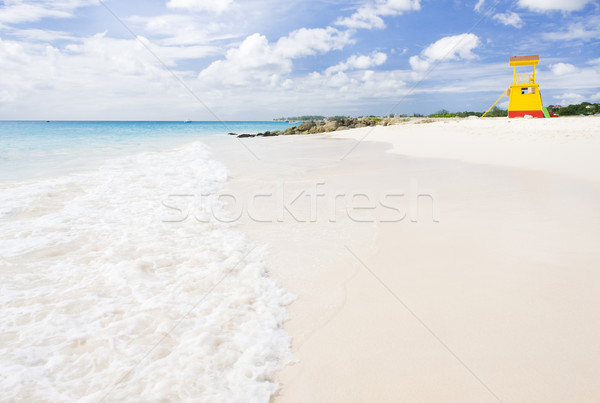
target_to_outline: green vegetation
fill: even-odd
[[[481,112],[465,111],[463,112],[456,112],[456,117],[464,118],[466,117],[473,116],[480,117],[484,114]]]
[[[549,112],[563,116],[592,115],[600,113],[600,103],[596,103],[582,102],[581,104],[571,105],[564,107],[557,105],[551,105],[547,107]],[[445,109],[442,109],[432,114],[425,115],[413,112],[412,117],[445,118],[463,118],[471,116],[481,117],[484,112],[466,111],[452,113]],[[287,120],[308,122],[321,121],[325,120],[325,116],[315,115],[301,116],[273,119],[277,121],[283,121]],[[370,115],[363,118],[378,124],[384,119],[397,117],[396,118],[410,117],[405,114],[390,114],[387,116],[378,116]],[[487,113],[486,117],[504,117],[508,116],[508,111],[495,106]],[[334,116],[326,118],[330,120],[342,121],[352,118],[348,116]]]
[[[443,109],[442,109],[433,114],[428,115],[428,117],[443,118],[449,118],[456,117],[456,114],[448,112],[447,110]]]
[[[547,108],[550,113],[554,113],[560,116],[567,116],[588,115],[592,115],[600,112],[600,104],[596,103],[582,102],[583,103],[568,106],[564,107],[551,105]]]
[[[471,111],[457,112],[452,113],[446,110],[447,109],[443,109],[438,111],[433,114],[427,115],[427,117],[432,118],[456,118],[454,117],[464,118],[470,116],[474,116],[481,117],[483,114],[483,112],[475,112]],[[501,109],[496,106],[494,106],[486,116],[493,117],[503,117],[508,116],[508,111]],[[413,115],[417,117],[417,114]]]
[[[508,116],[508,111],[506,110],[504,110],[496,106],[495,106],[487,113],[486,117],[504,117]]]

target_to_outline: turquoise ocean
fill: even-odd
[[[0,121],[0,184],[5,182],[72,172],[115,157],[146,151],[155,151],[226,135],[230,132],[239,133],[254,133],[286,129],[293,125],[283,122],[266,121],[182,122],[156,121],[152,122],[109,121]]]
[[[172,220],[173,209],[166,208],[165,201],[173,194],[217,194],[228,178],[227,168],[212,157],[207,143],[230,132],[253,133],[290,127],[284,122],[20,122],[0,121],[0,390],[7,401],[147,401],[170,400],[267,402],[278,387],[274,379],[275,373],[290,359],[290,337],[282,328],[292,296],[267,274],[262,249],[250,243],[234,224],[210,218],[227,214],[217,197],[208,197],[196,213],[207,219]]]

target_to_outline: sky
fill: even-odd
[[[544,104],[565,105],[584,101],[600,103],[600,2],[596,0],[464,0],[364,0],[360,1],[320,0],[0,0],[0,120],[268,120],[278,117],[304,115],[374,115],[432,113],[442,109],[453,111],[484,111],[512,84],[512,68],[508,65],[509,56],[540,54],[537,76]],[[506,97],[498,105],[507,107]]]

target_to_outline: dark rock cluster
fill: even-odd
[[[391,119],[385,119],[369,117],[361,117],[357,118],[347,117],[332,117],[322,121],[316,121],[304,122],[299,125],[290,127],[284,130],[272,132],[268,131],[263,133],[253,134],[244,134],[228,133],[231,135],[237,135],[238,138],[242,138],[259,136],[263,137],[285,135],[298,135],[324,133],[340,130],[344,130],[378,125],[382,125],[386,126],[391,123]]]

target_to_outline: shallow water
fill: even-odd
[[[201,136],[189,124],[183,131],[132,133],[129,139],[104,133],[102,124],[75,124],[101,135],[67,134],[50,136],[43,130],[29,134],[42,140],[27,144],[13,129],[11,149],[1,165],[12,167],[12,171],[3,171],[4,183],[0,185],[0,389],[7,400],[63,401],[132,400],[267,401],[278,387],[272,380],[275,373],[289,358],[289,335],[281,329],[292,296],[266,274],[262,249],[255,247],[230,225],[214,218],[226,214],[219,200],[209,195],[217,193],[228,176],[224,166],[211,159],[204,143],[188,141]],[[196,194],[204,194],[202,205],[184,200]],[[41,155],[40,160],[27,165],[21,158]],[[93,150],[88,158],[76,155],[84,150]],[[8,143],[5,124],[2,141]]]
[[[86,168],[96,167],[106,159],[127,155],[143,151],[160,151],[199,140],[203,141],[222,136],[229,132],[244,133],[255,133],[268,130],[282,130],[292,125],[282,122],[254,122],[250,121],[228,122],[122,122],[116,121],[81,122],[77,121],[55,122],[33,121],[0,121],[0,183],[2,183],[76,172]]]

